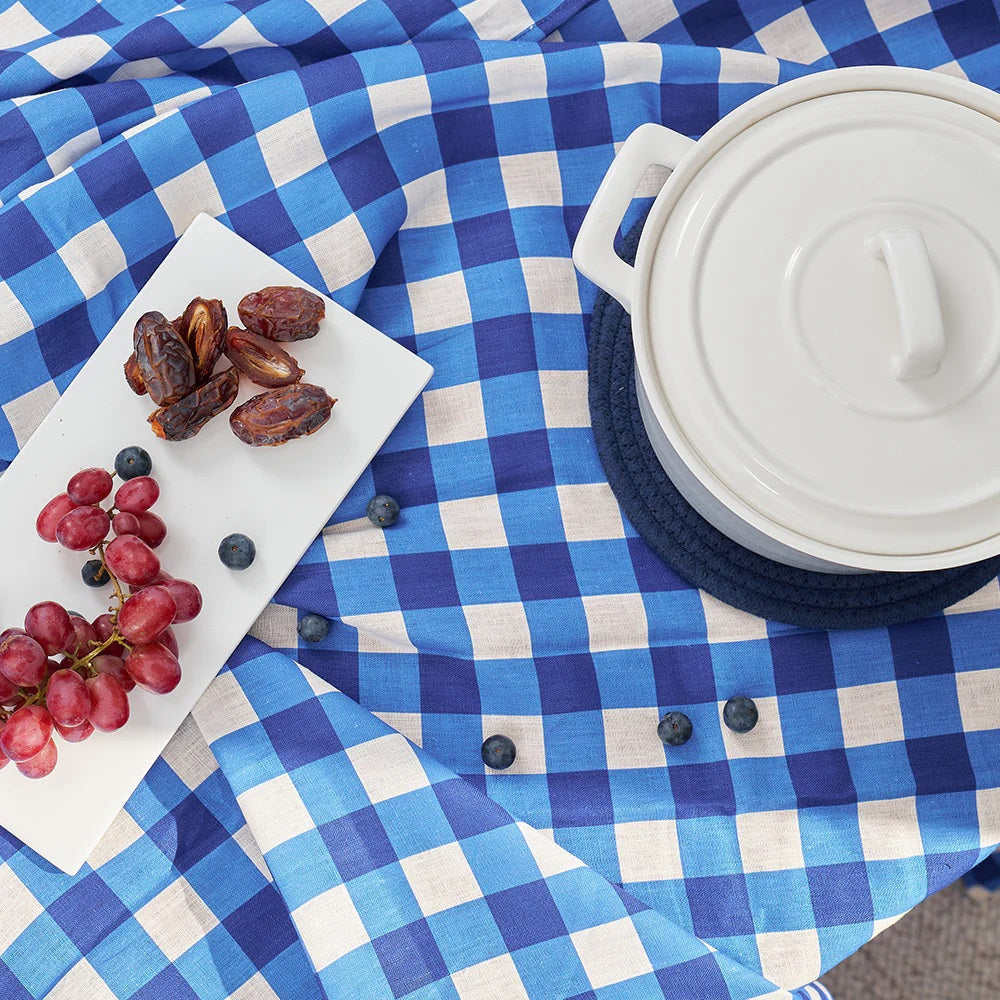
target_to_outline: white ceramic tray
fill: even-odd
[[[120,448],[137,443],[149,451],[162,494],[154,509],[168,524],[168,537],[158,550],[165,571],[196,582],[205,597],[202,614],[193,622],[175,627],[184,675],[173,693],[161,697],[136,689],[131,696],[131,719],[123,730],[71,746],[58,738],[59,764],[48,778],[32,781],[21,776],[12,764],[0,772],[0,824],[68,874],[77,872],[172,735],[430,378],[431,366],[329,299],[318,335],[286,346],[306,372],[305,381],[317,383],[338,399],[329,422],[313,435],[275,448],[250,448],[229,430],[228,413],[215,418],[194,439],[172,443],[156,439],[145,419],[153,407],[148,396],[136,397],[125,384],[121,366],[130,353],[134,323],[145,311],[156,310],[173,319],[194,296],[222,298],[233,324],[239,324],[236,306],[245,293],[269,285],[304,285],[293,274],[210,217],[201,214],[189,227],[0,479],[0,547],[8,570],[0,583],[0,626],[21,625],[24,613],[36,601],[53,599],[91,619],[107,608],[107,592],[85,587],[79,569],[89,556],[43,542],[33,530],[37,512],[81,467],[100,466],[110,470]],[[235,530],[251,536],[258,550],[254,564],[244,572],[226,569],[217,558],[218,541]],[[237,404],[260,390],[243,380]]]

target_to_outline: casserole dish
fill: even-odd
[[[619,301],[631,315],[638,400],[646,431],[660,463],[687,501],[715,527],[754,552],[796,567],[831,572],[936,570],[977,562],[1000,550],[1000,95],[972,83],[928,71],[887,66],[830,70],[778,85],[730,113],[696,142],[656,124],[643,124],[627,138],[603,180],[581,228],[572,253],[578,270]],[[634,268],[617,256],[613,240],[644,171],[657,163],[672,169],[644,224]]]

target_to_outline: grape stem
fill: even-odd
[[[88,678],[95,676],[100,672],[93,666],[92,661],[117,642],[130,651],[131,647],[125,640],[117,625],[118,615],[127,598],[122,589],[118,579],[107,564],[105,557],[105,539],[90,552],[99,556],[102,566],[107,573],[114,589],[114,605],[108,606],[111,613],[112,632],[105,640],[95,645],[91,640],[92,649],[83,656],[78,657],[73,654],[66,654],[59,669],[67,668],[72,669],[85,668]],[[15,697],[24,698],[23,705],[44,704],[47,692],[49,678],[47,676],[36,688],[16,687]],[[0,705],[0,724],[5,723],[15,709],[7,709]]]
[[[100,543],[97,547],[97,553],[100,559],[103,568],[107,573],[113,585],[115,593],[115,598],[117,602],[117,608],[111,609],[114,623],[117,622],[117,615],[126,599],[119,582],[115,575],[108,566],[105,557],[105,540]]]

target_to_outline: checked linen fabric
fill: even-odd
[[[823,997],[811,982],[927,896],[985,859],[1000,840],[1000,589],[996,583],[944,614],[915,624],[865,632],[815,633],[748,617],[691,588],[650,554],[609,493],[588,423],[586,331],[596,289],[574,272],[569,253],[584,213],[618,146],[638,124],[655,120],[694,137],[760,90],[812,70],[869,62],[937,69],[1000,88],[1000,17],[988,0],[470,0],[190,0],[0,0],[0,455],[5,467],[196,214],[205,211],[434,365],[434,378],[135,793],[81,873],[67,877],[0,830],[0,999],[240,999],[595,1000]],[[737,692],[756,699],[762,721],[740,738],[720,725],[720,705]],[[478,754],[483,737],[500,732],[516,740],[518,759],[507,772],[486,772]],[[658,716],[675,708],[692,717],[696,737],[666,750],[655,736]],[[393,494],[405,508],[398,525],[382,532],[363,517],[373,492]],[[305,610],[333,620],[327,640],[300,648],[294,626]],[[636,214],[663,176],[646,178]]]

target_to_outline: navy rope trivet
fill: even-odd
[[[653,552],[690,583],[726,603],[761,617],[810,628],[837,629],[869,628],[901,623],[934,614],[981,588],[1000,572],[1000,556],[958,568],[930,572],[834,574],[792,568],[749,551],[714,528],[687,503],[660,466],[644,428],[637,402],[630,317],[616,300],[603,292],[598,295],[591,320],[589,354],[589,405],[597,447],[610,485],[627,517]],[[622,257],[634,264],[642,221],[624,238]]]

